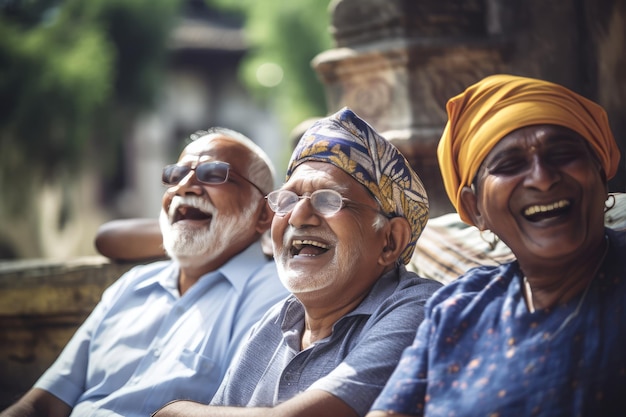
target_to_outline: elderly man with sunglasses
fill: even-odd
[[[262,251],[260,237],[269,228],[273,215],[263,197],[274,188],[273,167],[265,153],[248,138],[228,129],[217,128],[201,133],[183,151],[177,164],[168,166],[163,171],[162,179],[166,186],[160,218],[164,247],[171,259],[133,268],[105,291],[101,301],[71,340],[57,360],[20,401],[4,412],[1,416],[146,416],[170,400],[184,398],[205,402],[210,401],[240,343],[251,327],[273,304],[286,297],[288,293],[277,277],[275,265]]]
[[[398,150],[349,109],[344,109],[334,115],[319,121],[305,132],[293,153],[287,172],[287,181],[279,190],[269,193],[266,199],[275,214],[271,228],[274,253],[280,279],[293,295],[273,308],[253,328],[251,335],[231,365],[217,393],[209,405],[188,401],[174,401],[155,413],[157,417],[175,416],[240,417],[291,416],[332,417],[365,415],[395,367],[403,350],[414,338],[416,327],[423,319],[425,301],[441,286],[437,282],[421,278],[406,270],[417,240],[428,218],[428,200],[421,181]]]

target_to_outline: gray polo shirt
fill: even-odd
[[[426,300],[442,285],[435,281],[421,278],[401,266],[381,277],[370,293],[357,308],[336,322],[330,336],[315,343],[304,351],[300,351],[300,338],[304,323],[304,309],[301,303],[293,296],[271,309],[256,325],[249,339],[231,364],[226,376],[212,401],[211,405],[271,407],[283,402],[308,389],[322,389],[340,398],[356,410],[359,415],[365,415],[397,364],[403,350],[412,343],[418,326],[424,318],[424,307]]]

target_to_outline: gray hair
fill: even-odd
[[[271,160],[268,155],[264,152],[262,148],[249,138],[241,133],[231,129],[222,127],[212,127],[206,130],[200,130],[190,135],[190,141],[194,141],[208,136],[219,135],[224,136],[246,147],[251,153],[253,157],[250,164],[247,168],[247,176],[251,182],[255,184],[265,195],[272,191],[275,187],[275,169]]]

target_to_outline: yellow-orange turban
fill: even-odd
[[[449,198],[463,221],[472,224],[471,220],[459,204],[462,187],[470,185],[482,162],[491,150],[502,138],[515,130],[526,126],[542,124],[551,124],[566,127],[576,132],[588,141],[597,154],[609,180],[616,174],[620,157],[620,153],[609,126],[607,115],[602,107],[560,85],[536,79],[507,75],[492,75],[469,87],[462,93],[450,99],[447,104],[448,121],[438,146],[437,154],[445,188]]]

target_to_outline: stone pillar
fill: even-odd
[[[446,121],[445,104],[447,100],[483,77],[496,73],[508,73],[541,78],[562,84],[604,105],[610,113],[615,103],[626,101],[624,97],[611,101],[602,97],[599,87],[613,85],[611,96],[624,87],[624,77],[613,74],[607,79],[597,76],[598,68],[617,68],[610,60],[598,61],[603,56],[596,51],[613,51],[604,55],[614,57],[625,38],[621,23],[626,20],[626,0],[603,0],[546,2],[541,0],[333,0],[330,5],[331,31],[337,46],[314,57],[313,66],[325,87],[328,111],[333,112],[344,106],[349,106],[398,147],[412,164],[424,182],[431,202],[431,217],[453,211],[443,187],[436,157],[436,147]],[[619,143],[625,129],[613,120],[615,135]],[[612,42],[596,42],[597,34]]]
[[[443,188],[436,158],[436,147],[446,120],[445,103],[448,98],[459,93],[468,85],[488,74],[499,71],[502,65],[503,46],[487,38],[484,1],[474,0],[451,1],[433,0],[408,1],[394,0],[338,0],[331,4],[332,22],[331,29],[338,48],[321,53],[314,59],[313,65],[325,86],[329,111],[333,112],[344,106],[349,106],[400,149],[424,181],[431,203],[431,217],[453,211]]]

